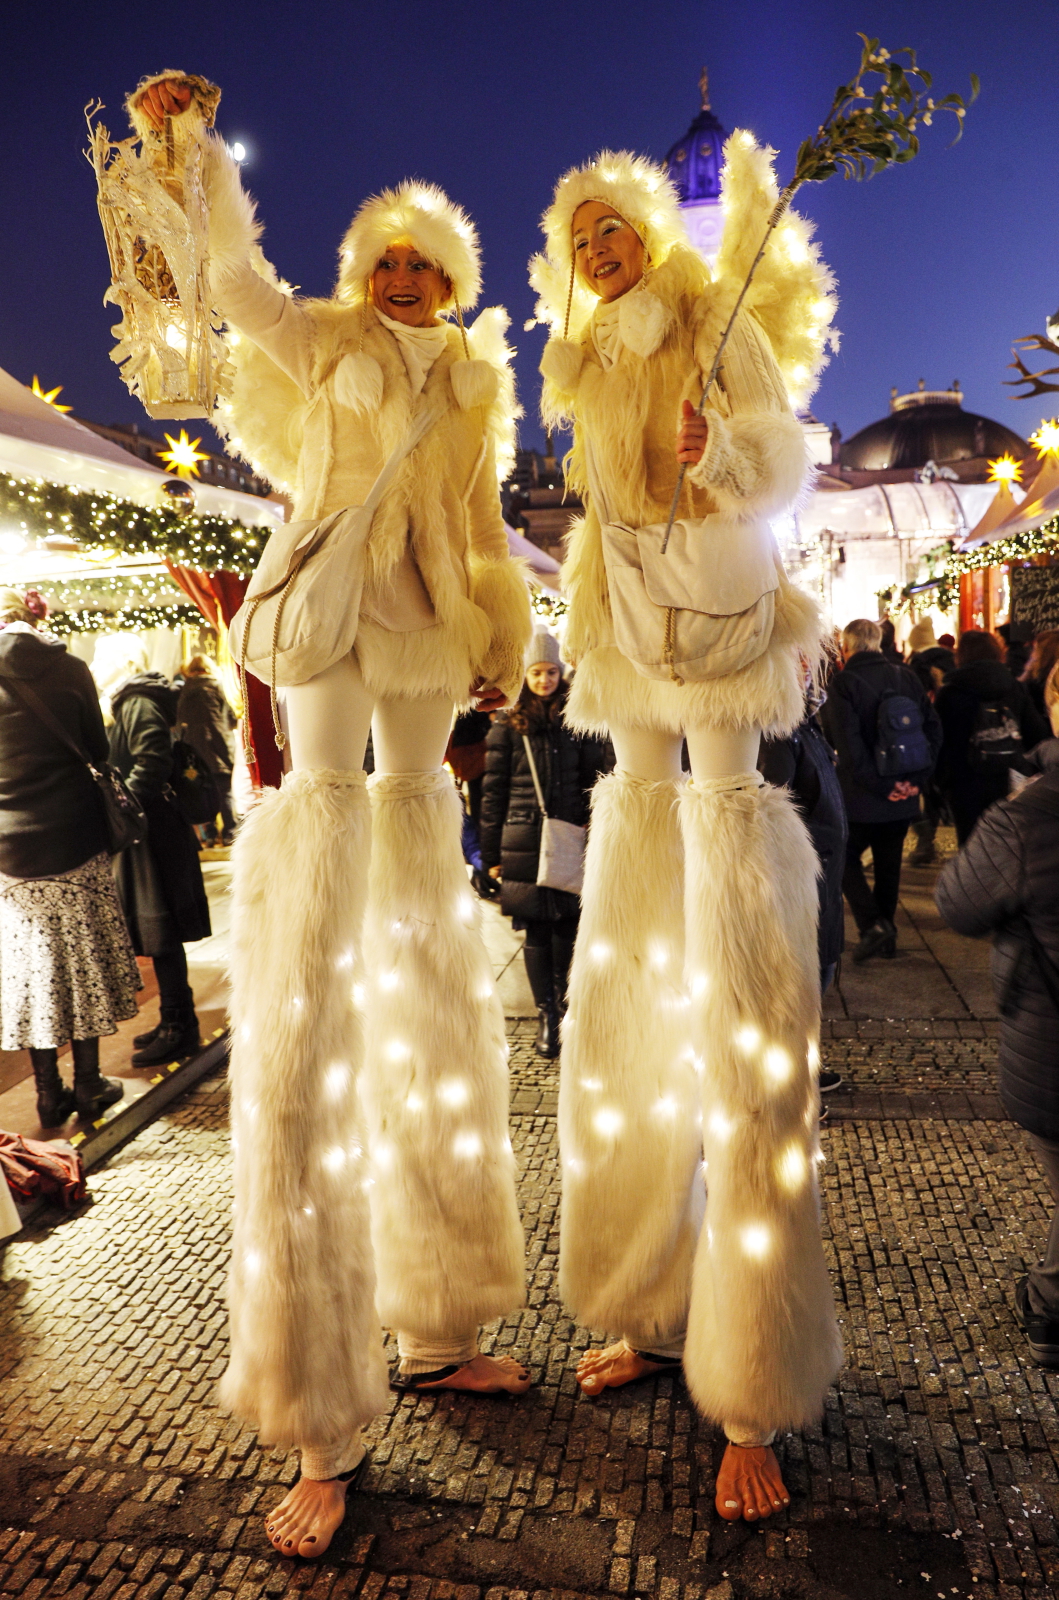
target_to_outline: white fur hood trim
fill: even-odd
[[[480,251],[476,229],[467,214],[434,185],[409,180],[394,189],[386,189],[362,203],[342,240],[337,298],[348,303],[363,298],[365,285],[383,252],[398,239],[410,238],[419,252],[451,281],[454,294],[462,308],[475,306],[481,289]]]

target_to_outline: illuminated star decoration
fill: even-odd
[[[175,472],[178,477],[189,479],[198,476],[198,462],[209,460],[209,455],[198,450],[201,439],[190,441],[185,429],[181,429],[178,439],[174,440],[170,435],[164,434],[169,450],[158,452],[159,458],[168,469]]]
[[[34,375],[32,382],[31,391],[34,395],[53,407],[57,412],[64,413],[72,411],[72,406],[58,403],[57,397],[62,391],[61,385],[47,392],[43,390],[38,377]]]
[[[989,481],[997,483],[1010,485],[1021,481],[1023,468],[1022,463],[1008,453],[998,458],[989,462]]]
[[[1030,443],[1034,445],[1037,450],[1039,456],[1043,457],[1049,454],[1059,455],[1059,419],[1052,419],[1041,423],[1040,427],[1030,436]]]

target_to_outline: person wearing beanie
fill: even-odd
[[[952,650],[936,639],[930,618],[924,618],[911,629],[908,641],[909,659],[907,664],[918,679],[932,703],[940,687],[955,667],[955,656]],[[935,841],[937,829],[942,819],[943,798],[931,774],[922,784],[921,815],[911,821],[911,829],[917,841],[908,859],[911,865],[922,866],[934,863],[937,859]]]
[[[769,245],[725,348],[719,377],[700,417],[695,409],[778,193],[768,153],[741,131],[726,145],[725,228],[715,277],[688,240],[677,196],[664,171],[642,157],[608,150],[562,177],[543,222],[547,248],[530,266],[542,316],[554,331],[541,360],[546,424],[574,427],[568,481],[586,500],[586,517],[571,528],[562,582],[570,604],[565,643],[576,669],[565,718],[576,729],[613,738],[617,770],[596,784],[562,1053],[559,1113],[563,1188],[560,1289],[577,1323],[622,1335],[616,1344],[584,1353],[576,1378],[588,1395],[683,1365],[694,1402],[728,1434],[714,1502],[722,1518],[763,1518],[790,1501],[771,1445],[776,1431],[816,1420],[842,1355],[820,1234],[817,1183],[819,1024],[816,853],[788,792],[766,786],[756,768],[761,732],[788,733],[802,718],[805,664],[820,659],[817,607],[784,576],[767,520],[797,500],[809,468],[790,396],[803,401],[821,358],[834,300],[805,223],[790,212]],[[683,465],[675,546],[693,573],[695,599],[649,592],[635,529],[665,528]],[[692,778],[681,772],[685,738]]]
[[[538,884],[542,820],[534,774],[535,769],[548,816],[583,827],[588,821],[591,789],[600,775],[614,766],[609,741],[572,730],[562,717],[569,691],[563,679],[559,643],[549,630],[536,630],[525,653],[526,679],[515,706],[497,715],[488,737],[480,832],[483,865],[501,884],[501,910],[525,930],[524,963],[538,1012],[537,1052],[549,1060],[559,1055],[559,1022],[566,1009],[567,987],[580,911],[578,895]]]
[[[231,328],[232,389],[219,417],[233,447],[294,498],[294,519],[315,521],[364,501],[390,455],[424,413],[430,424],[385,490],[369,528],[354,650],[284,695],[292,770],[245,818],[233,850],[231,1077],[236,1199],[229,1290],[231,1350],[221,1401],[270,1445],[301,1447],[302,1478],[265,1520],[271,1543],[285,1555],[321,1556],[343,1516],[347,1482],[365,1455],[360,1429],[388,1403],[380,1321],[396,1331],[401,1364],[390,1382],[404,1389],[523,1393],[530,1376],[520,1361],[479,1353],[478,1328],[524,1303],[524,1243],[515,1195],[504,1021],[461,855],[462,806],[443,760],[455,706],[496,707],[518,694],[531,615],[523,570],[509,555],[497,483],[512,454],[516,409],[502,307],[462,324],[481,289],[478,238],[469,217],[434,185],[408,181],[365,200],[344,236],[334,297],[304,301],[286,291],[261,253],[255,209],[220,138],[206,134],[211,296]],[[133,120],[147,138],[189,105],[190,91],[179,73],[144,81],[130,101]],[[369,785],[363,767],[370,726],[376,767]]]
[[[922,619],[911,628],[908,638],[908,646],[910,655],[938,647],[934,633],[933,624],[929,617]]]

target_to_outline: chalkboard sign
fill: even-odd
[[[1040,632],[1059,628],[1059,565],[1047,566],[1012,567],[1010,575],[1012,639],[1027,642]]]

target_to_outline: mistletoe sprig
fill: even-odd
[[[961,136],[966,107],[976,99],[980,88],[978,77],[971,73],[971,97],[967,103],[954,92],[936,100],[929,94],[932,76],[918,65],[914,50],[905,47],[891,54],[877,40],[858,33],[862,43],[860,67],[852,83],[838,86],[828,115],[815,134],[800,145],[793,177],[777,198],[761,242],[723,332],[696,411],[701,415],[717,376],[727,341],[773,232],[781,222],[796,191],[806,182],[822,182],[842,169],[845,178],[867,179],[891,165],[911,161],[919,151],[918,126],[931,124],[936,113],[951,113],[957,118],[957,139]],[[686,466],[681,464],[661,550],[665,554],[683,488]],[[876,77],[881,81],[871,94],[864,81]],[[896,57],[906,57],[904,66]]]
[[[910,162],[919,151],[918,127],[931,125],[936,113],[950,113],[957,119],[956,143],[962,135],[967,106],[977,98],[981,86],[976,75],[971,73],[971,96],[967,103],[954,92],[936,100],[930,94],[932,75],[918,66],[915,51],[906,47],[891,54],[877,40],[859,33],[863,46],[859,70],[853,81],[837,88],[830,112],[813,137],[804,141],[799,148],[791,191],[806,181],[823,181],[841,170],[844,176],[859,181],[883,171],[889,165]],[[866,80],[879,80],[873,90],[866,86]]]

